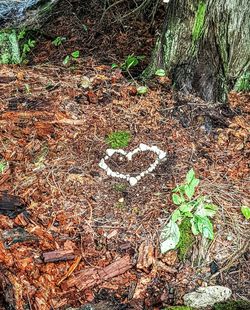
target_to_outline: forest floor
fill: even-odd
[[[170,79],[157,77],[148,82],[148,93],[137,96],[136,86],[143,82],[135,77],[149,62],[157,26],[147,28],[148,22],[132,19],[128,25],[109,24],[109,34],[105,27],[99,29],[95,22],[103,13],[90,7],[86,15],[82,15],[71,2],[62,1],[61,7],[39,35],[36,47],[29,56],[29,66],[1,66],[0,71],[0,161],[7,164],[0,176],[1,199],[7,201],[13,209],[13,215],[0,208],[0,292],[4,298],[0,299],[0,309],[11,309],[12,304],[17,309],[65,309],[86,304],[94,305],[96,309],[160,309],[172,305],[180,305],[184,294],[198,287],[215,284],[224,285],[232,289],[234,299],[248,300],[250,296],[249,287],[249,241],[250,225],[240,212],[241,205],[250,205],[249,150],[250,94],[230,93],[228,105],[206,103],[192,95],[185,95],[172,89]],[[197,193],[208,196],[219,208],[214,220],[215,239],[209,243],[197,237],[184,261],[179,258],[177,249],[162,256],[159,249],[159,233],[175,208],[171,200],[171,190],[183,181],[188,170],[193,167],[201,181]],[[108,176],[98,165],[109,147],[105,139],[109,133],[120,130],[130,132],[132,139],[125,151],[131,151],[141,143],[157,146],[168,154],[156,169],[132,187],[125,181]],[[151,162],[150,154],[141,154],[129,165],[126,160],[117,161],[114,157],[112,164],[120,172],[129,170],[140,172]],[[111,63],[122,63],[126,56],[133,53],[146,56],[144,61],[132,72],[134,79],[119,69],[111,69]],[[67,67],[62,64],[64,58],[76,50],[80,50],[80,58],[71,59]],[[66,41],[56,48],[51,42],[57,36],[66,36]],[[58,255],[67,261],[48,261],[57,259]]]

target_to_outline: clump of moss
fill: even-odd
[[[249,301],[239,300],[237,301],[231,301],[220,303],[215,304],[213,308],[213,310],[246,310],[250,309],[250,303]]]
[[[195,19],[192,31],[192,37],[193,45],[197,42],[201,35],[202,34],[205,17],[206,9],[206,5],[205,3],[201,1],[198,6],[195,17]]]
[[[238,92],[242,92],[240,91],[246,92],[250,91],[250,71],[245,72],[240,78],[239,78],[237,82],[236,81],[235,90]]]
[[[121,183],[115,183],[113,187],[115,191],[120,192],[125,192],[127,188],[127,184]]]
[[[118,131],[110,133],[106,139],[106,143],[109,144],[110,147],[114,149],[122,148],[127,147],[131,139],[131,135],[129,132],[125,131]]]
[[[193,244],[195,240],[195,238],[193,234],[192,235],[190,219],[186,218],[181,222],[180,226],[179,224],[180,235],[180,239],[178,244],[177,245],[178,251],[178,255],[180,259],[180,260],[184,261]]]

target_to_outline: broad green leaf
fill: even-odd
[[[213,240],[214,239],[213,226],[211,222],[208,218],[209,217],[204,217],[203,222],[203,228],[202,235],[206,238]]]
[[[172,213],[171,218],[171,219],[174,223],[175,222],[182,217],[181,212],[177,209]]]
[[[212,204],[206,204],[200,203],[198,206],[196,212],[195,210],[195,215],[197,215],[203,217],[207,216],[208,217],[213,217],[216,213],[218,209],[218,207],[216,205]]]
[[[155,73],[156,76],[164,77],[166,74],[164,69],[157,69]]]
[[[74,58],[78,58],[80,54],[79,50],[77,50],[73,52],[72,51],[71,56]]]
[[[174,193],[179,192],[180,193],[184,193],[185,191],[185,185],[179,185],[174,189],[171,191]]]
[[[179,195],[174,193],[172,196],[172,200],[174,204],[179,205],[185,201],[183,197],[179,196]]]
[[[218,207],[216,205],[212,204],[207,204],[204,206],[205,216],[212,217],[215,215],[218,210]]]
[[[3,161],[0,161],[0,174],[1,172],[2,174],[7,167],[8,165],[9,164]]]
[[[111,65],[111,69],[119,68],[118,67],[118,65],[114,63]]]
[[[145,86],[140,86],[138,87],[137,88],[137,94],[142,95],[142,94],[146,94],[148,90],[149,89]]]
[[[184,215],[186,217],[193,218],[194,215],[190,212],[185,212]]]
[[[190,219],[192,233],[195,235],[198,235],[199,234],[199,230],[198,229],[197,224],[194,219],[193,217],[191,220]]]
[[[193,207],[193,205],[189,203],[190,204],[186,203],[183,203],[179,208],[180,211],[183,212],[188,212],[192,211]]]
[[[171,220],[169,222],[163,229],[160,236],[160,245],[161,253],[163,254],[176,247],[179,241],[180,237],[180,233],[179,228],[177,224]]]
[[[242,206],[241,209],[241,211],[243,215],[247,220],[250,219],[250,208],[246,206]]]
[[[191,182],[195,177],[195,173],[193,168],[191,168],[188,172],[186,176],[186,183],[189,183],[187,184],[191,183]]]
[[[194,187],[194,188],[198,186],[200,181],[199,179],[195,178],[190,182],[190,185]]]
[[[189,185],[188,183],[185,187],[185,193],[187,197],[191,200],[191,199],[193,196],[195,192],[195,187],[191,185],[193,184],[191,182]]]
[[[209,217],[204,216],[204,217],[197,215],[195,215],[194,220],[194,222],[199,231],[203,236],[207,238],[212,239],[214,238],[213,232],[213,228],[212,224],[208,218]]]
[[[70,56],[68,55],[64,58],[63,63],[63,65],[67,65],[68,64],[70,60]]]

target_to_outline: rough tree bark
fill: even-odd
[[[166,6],[166,16],[161,37],[158,39],[151,63],[145,73],[147,76],[153,75],[156,69],[163,68],[171,75],[174,85],[179,89],[197,94],[206,101],[226,101],[228,91],[234,88],[240,90],[249,88],[250,72],[250,26],[249,22],[250,16],[250,9],[249,0],[171,0]]]
[[[2,0],[0,3],[0,64],[19,64],[22,60],[18,39],[17,38],[16,29],[22,29],[20,28],[31,29],[39,29],[44,21],[45,19],[49,17],[53,6],[59,1],[57,0]]]

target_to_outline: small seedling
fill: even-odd
[[[63,42],[67,41],[66,40],[66,37],[59,36],[55,38],[52,42],[53,45],[57,47],[63,44]]]
[[[200,196],[194,197],[196,187],[199,185],[199,179],[195,178],[195,173],[193,169],[192,169],[187,173],[185,183],[176,187],[173,191],[172,200],[174,204],[179,207],[173,212],[169,221],[167,225],[163,229],[161,233],[161,252],[165,253],[170,250],[176,248],[177,245],[180,239],[180,231],[179,227],[183,220],[189,219],[191,226],[191,230],[194,235],[200,234],[204,237],[213,240],[214,236],[213,230],[213,226],[209,218],[213,217],[216,214],[218,207],[210,202],[206,196]]]
[[[19,41],[25,38],[26,34],[26,30],[24,29],[23,29],[18,33],[17,38],[18,42]]]
[[[80,53],[77,49],[76,51],[74,51],[69,55],[66,56],[63,61],[63,65],[67,65],[69,64],[71,60],[76,60],[78,57],[79,59]]]
[[[140,61],[141,61],[146,57],[144,56],[136,56],[133,54],[129,55],[128,55],[122,64],[119,65],[114,63],[111,66],[112,69],[116,68],[120,68],[123,71],[128,71],[132,68],[138,65]]]
[[[8,167],[8,163],[4,161],[0,161],[0,174],[2,174],[7,168]]]
[[[155,75],[161,77],[167,76],[166,75],[165,70],[163,69],[158,69],[157,71],[156,69]]]
[[[250,208],[247,206],[242,206],[241,209],[241,211],[244,217],[248,220],[250,219]]]
[[[129,132],[123,131],[118,131],[110,133],[106,139],[106,143],[109,144],[110,147],[114,149],[122,148],[127,147],[131,139],[131,135]]]
[[[148,90],[149,89],[145,86],[141,86],[137,87],[137,94],[142,95],[146,94]]]
[[[79,58],[80,54],[79,50],[77,50],[73,52],[72,51],[71,56],[75,59]]]

